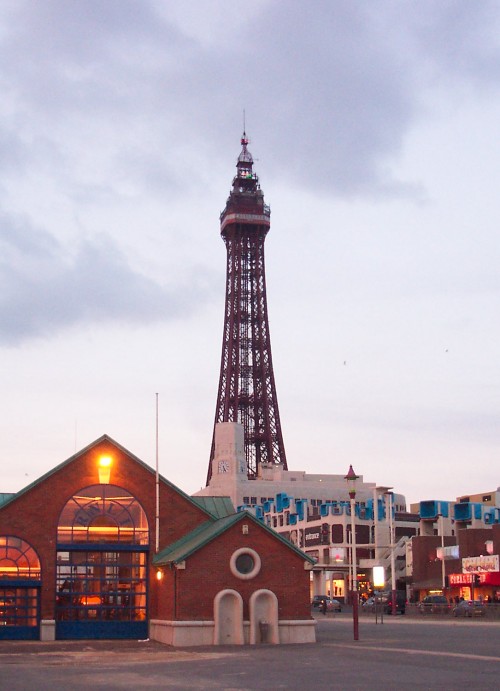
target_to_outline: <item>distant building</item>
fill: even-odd
[[[462,597],[466,599],[476,598],[500,600],[500,505],[493,505],[489,499],[487,503],[467,501],[453,502],[430,500],[420,502],[419,509],[420,522],[419,533],[407,545],[406,568],[406,580],[411,598],[416,601],[421,600],[426,594],[443,593],[449,598]],[[467,496],[466,499],[494,496],[497,492],[478,495]]]
[[[305,551],[315,562],[312,588],[313,594],[331,594],[344,599],[349,589],[348,582],[351,521],[347,484],[344,475],[324,474],[308,474],[303,471],[284,470],[279,464],[260,464],[257,477],[250,479],[247,474],[244,444],[243,427],[235,423],[221,423],[216,426],[211,478],[208,486],[197,492],[194,496],[228,496],[239,511],[248,510],[270,527]],[[391,492],[388,488],[365,482],[361,476],[357,482],[356,503],[356,534],[358,565],[358,579],[361,592],[370,590],[373,565],[385,565],[389,579],[391,565],[390,512],[394,517],[395,571],[397,580],[405,577],[405,542],[419,531],[419,516],[406,512],[405,496]]]

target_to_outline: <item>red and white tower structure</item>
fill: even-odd
[[[253,171],[253,159],[247,147],[248,140],[244,132],[241,141],[242,149],[236,164],[237,170],[225,208],[221,215],[221,234],[227,250],[226,294],[221,366],[215,417],[215,424],[223,422],[238,422],[244,426],[245,454],[248,478],[255,478],[261,463],[282,464],[283,469],[287,469],[273,370],[267,308],[264,251],[264,242],[270,227],[270,208],[265,203],[257,175]],[[207,481],[207,486],[210,480],[215,447],[215,425]]]

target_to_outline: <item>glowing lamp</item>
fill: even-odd
[[[385,570],[383,566],[373,566],[373,576],[372,574],[373,581],[373,587],[378,590],[379,589],[383,589],[385,585]]]
[[[104,455],[99,458],[98,462],[99,484],[109,484],[110,480],[110,473],[112,462],[112,457]]]
[[[160,581],[163,579],[163,572],[161,570],[157,570],[156,575],[157,580]]]

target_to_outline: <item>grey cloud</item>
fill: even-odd
[[[161,285],[135,271],[109,238],[101,237],[91,242],[81,242],[71,256],[46,232],[15,222],[4,216],[0,224],[0,245],[3,258],[0,262],[0,345],[12,346],[37,337],[51,336],[62,329],[82,323],[110,322],[146,324],[187,317],[202,306],[212,296],[212,277],[202,270],[188,269],[185,284],[171,287]]]
[[[397,3],[390,0],[373,3],[346,1],[305,3],[301,0],[265,4],[235,36],[227,25],[226,40],[203,45],[185,36],[154,2],[65,2],[53,0],[42,3],[26,2],[12,10],[2,48],[3,59],[14,67],[5,79],[8,94],[17,101],[20,121],[28,131],[42,127],[60,150],[91,120],[97,147],[100,138],[108,140],[110,157],[129,167],[131,175],[141,176],[146,188],[161,170],[163,182],[174,190],[187,173],[174,169],[187,147],[200,148],[206,158],[226,155],[230,132],[238,132],[242,109],[247,108],[249,130],[258,140],[253,155],[266,157],[266,170],[274,177],[328,193],[420,196],[420,189],[411,182],[392,179],[390,165],[399,157],[407,134],[423,112],[427,82],[438,75],[443,89],[453,89],[456,82],[497,87],[499,51],[494,32],[500,13],[494,3],[441,2]],[[151,163],[134,169],[134,151],[146,151]]]
[[[496,87],[500,84],[500,16],[498,3],[493,0],[484,0],[480,3],[472,3],[467,0],[449,0],[438,5],[430,0],[426,0],[422,5],[414,5],[412,13],[415,28],[414,35],[424,60],[432,63],[438,83],[444,87],[449,80],[481,86]]]

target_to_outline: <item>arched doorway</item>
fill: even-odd
[[[148,638],[147,617],[147,566],[149,546],[149,532],[146,514],[135,497],[121,487],[102,483],[82,489],[67,502],[61,513],[58,526],[56,585],[56,638],[61,639],[90,638]]]
[[[40,611],[39,600],[41,581],[40,563],[37,553],[26,541],[14,536],[0,535],[0,639],[34,640],[39,638],[40,626]]]
[[[241,596],[237,591],[230,589],[226,589],[217,594],[214,601],[214,645],[243,645],[244,641],[243,618],[243,601]]]
[[[265,589],[261,589],[254,592],[251,597],[249,603],[250,617],[250,644],[265,643],[279,644],[278,600],[276,596],[272,591]]]

